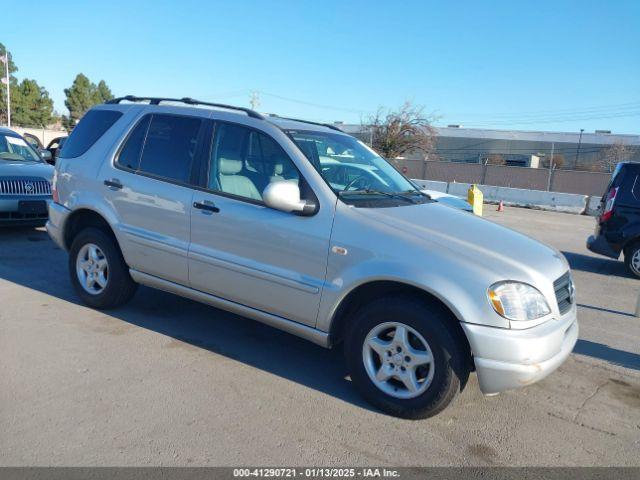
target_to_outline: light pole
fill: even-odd
[[[579,160],[580,151],[581,147],[581,142],[582,136],[584,129],[580,129],[579,143],[578,144],[575,163],[575,168],[577,168]]]
[[[5,76],[2,80],[2,83],[6,84],[6,97],[7,105],[6,109],[7,115],[7,126],[11,128],[11,110],[10,87],[10,83],[9,64],[10,58],[8,50],[5,49],[4,55],[0,57],[0,61],[4,63],[5,71]]]
[[[551,191],[551,186],[552,176],[554,165],[554,160],[555,142],[552,142],[551,153],[551,155],[549,161],[548,174],[547,187],[547,191]]]

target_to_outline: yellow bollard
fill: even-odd
[[[469,204],[473,207],[473,213],[478,216],[482,216],[483,202],[483,194],[479,188],[475,184],[471,184],[468,190],[468,195],[467,199]]]

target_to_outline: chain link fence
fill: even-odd
[[[599,196],[603,194],[610,179],[610,174],[583,171],[534,168],[489,165],[438,161],[402,160],[399,165],[405,175],[412,178],[449,182],[470,183],[516,188],[570,193],[594,196]]]

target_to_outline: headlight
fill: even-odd
[[[551,313],[549,306],[544,297],[537,289],[527,284],[518,282],[499,282],[488,288],[488,298],[495,311],[502,316],[510,320],[519,321],[535,320]]]

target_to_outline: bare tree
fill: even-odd
[[[442,162],[446,161],[446,159],[439,155],[434,148],[431,152],[428,153],[428,158],[425,158],[425,160],[436,162],[437,161]]]
[[[363,131],[369,132],[372,147],[385,158],[395,162],[396,158],[408,153],[419,152],[425,160],[435,150],[435,129],[430,125],[435,117],[423,115],[423,107],[418,107],[407,101],[397,110],[385,110],[381,108],[364,122]]]
[[[545,168],[549,168],[549,164],[551,161],[551,169],[558,169],[563,167],[565,163],[565,158],[563,154],[554,154],[552,159],[550,155],[543,160],[542,165]]]
[[[599,166],[606,172],[612,172],[617,164],[627,159],[631,153],[630,148],[619,141],[603,149],[600,154]]]

